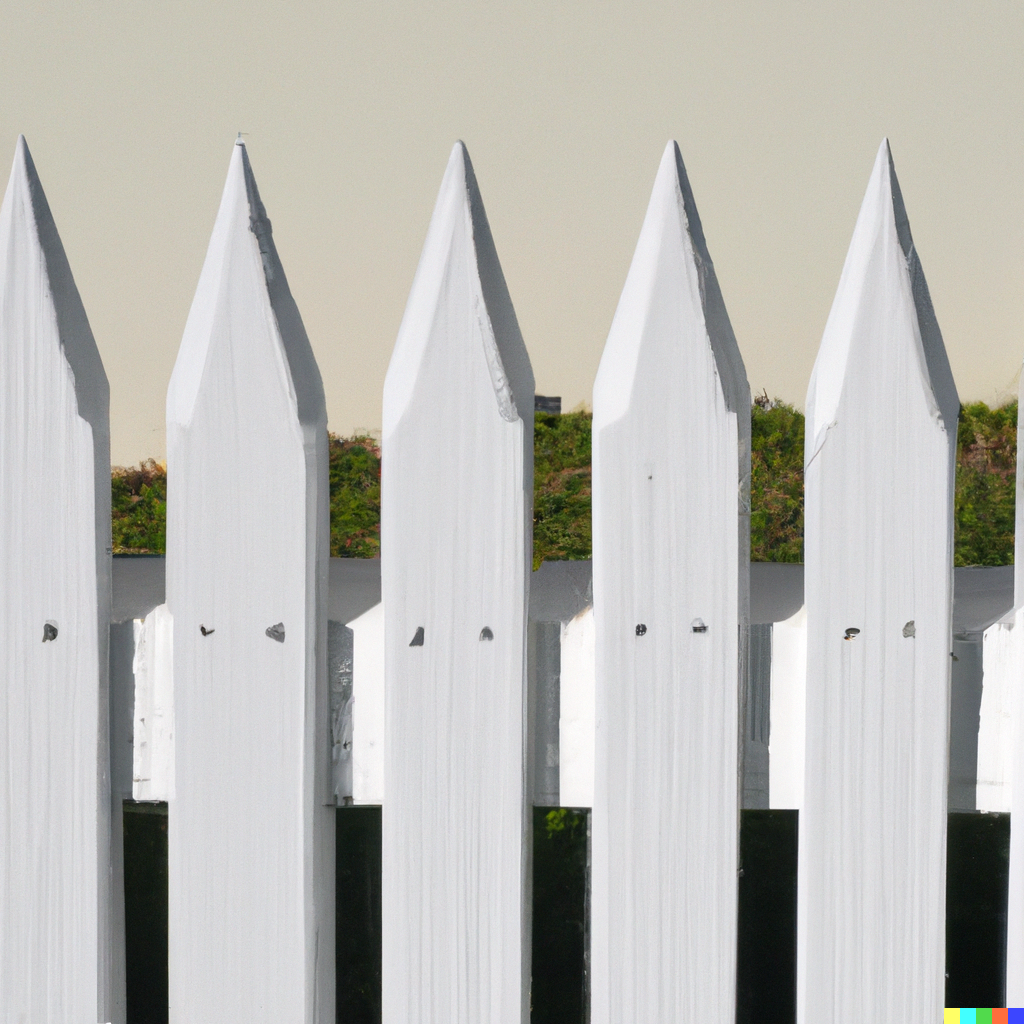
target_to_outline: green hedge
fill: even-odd
[[[980,402],[965,405],[960,413],[955,499],[955,565],[1001,565],[1013,562],[1017,402],[992,409]],[[591,557],[591,414],[577,410],[563,415],[535,414],[534,566],[545,560],[584,559]],[[751,556],[754,561],[798,562],[802,560],[804,415],[789,405],[761,397],[752,406],[751,445]],[[329,436],[331,555],[339,557],[375,557],[380,553],[380,447],[369,435],[344,438]],[[161,553],[165,550],[166,470],[150,459],[134,468],[115,468],[112,475],[113,549],[119,553]]]

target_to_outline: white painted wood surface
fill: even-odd
[[[773,624],[770,712],[769,806],[773,809],[800,809],[803,803],[804,781],[806,687],[807,673],[807,607],[802,607],[788,619]]]
[[[1014,805],[1011,801],[1011,827],[1008,889],[1007,934],[1006,1006],[1024,1006],[1024,829],[1020,824],[1024,815],[1024,758],[1019,753],[1010,762],[1011,794],[1018,794],[1016,805],[1017,815],[1013,815]],[[1020,456],[1024,448],[1024,418],[1020,399],[1024,398],[1024,375],[1022,375],[1018,409],[1015,527],[1014,633],[1020,633],[1017,644],[1024,647],[1024,459]],[[1024,743],[1024,652],[1018,655],[1020,665],[1014,679],[1010,698],[1011,716],[1011,734],[1014,752],[1020,752]]]
[[[174,704],[173,681],[173,620],[166,603],[153,609],[145,618],[134,622],[135,655],[133,663],[134,678],[132,799],[142,802],[167,802],[174,798]]]
[[[527,594],[531,555],[533,378],[467,152],[460,142],[452,150],[386,378],[383,403],[382,590],[385,614],[386,736],[383,823],[383,1023],[508,1024],[528,1021],[529,950],[525,671]]]
[[[561,626],[559,726],[559,795],[562,806],[584,808],[593,807],[595,764],[595,740],[596,682],[595,678],[596,640],[594,611],[592,605]]]
[[[173,618],[175,789],[169,820],[169,977],[171,1022],[334,1022],[334,817],[329,802],[328,696],[326,688],[327,462],[326,416],[321,378],[282,268],[243,144],[236,144],[216,222],[167,397],[168,504],[167,603]]]
[[[353,800],[356,805],[381,805],[384,798],[385,675],[384,670],[384,621],[383,603],[378,603],[347,624],[353,633],[354,708],[353,713]]]
[[[952,486],[959,402],[885,142],[879,150],[813,372],[807,399],[805,498],[805,585],[808,631],[805,792],[800,824],[798,923],[798,1021],[855,1024],[868,1020],[940,1020],[943,1008],[946,802],[952,571]]]
[[[112,884],[108,712],[108,657],[111,587],[108,383],[64,250],[24,138],[19,138],[0,218],[0,563],[3,568],[0,608],[3,674],[0,702],[0,1020],[38,1024],[124,1020],[124,991],[114,991],[111,967],[116,944],[118,886]]]
[[[985,629],[983,640],[983,684],[978,735],[977,780],[977,810],[991,812],[1010,812],[1012,799],[1013,735],[1013,708],[1014,696],[1024,672],[1024,615],[1019,611]]]
[[[740,678],[749,600],[749,388],[678,149],[672,142],[665,150],[639,240],[595,382],[593,432],[594,597],[597,660],[596,771],[593,823],[592,1019],[595,1023],[697,1020],[733,1024],[735,999]]]

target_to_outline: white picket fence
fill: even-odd
[[[125,1016],[121,800],[169,801],[169,1013],[176,1024],[334,1020],[334,807],[383,805],[383,1012],[385,1022],[526,1022],[530,1005],[530,803],[592,807],[592,1021],[734,1021],[739,811],[743,805],[800,808],[798,1021],[941,1021],[943,998],[946,808],[1005,810],[1024,788],[1024,759],[1011,756],[1023,714],[1024,628],[1009,570],[958,570],[953,608],[952,489],[958,402],[886,143],[879,151],[813,375],[807,402],[806,567],[749,566],[750,392],[678,148],[668,144],[594,388],[594,563],[546,565],[530,574],[534,380],[465,147],[451,154],[384,388],[381,563],[328,560],[326,418],[322,383],[242,143],[238,143],[168,394],[168,551],[163,559],[114,559],[110,556],[108,390],[100,359],[25,141],[20,139],[0,218],[0,616],[4,678],[0,712],[0,1021],[123,1021]],[[1024,1003],[1024,842],[1012,835],[1007,1001]]]

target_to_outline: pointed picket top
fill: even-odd
[[[952,501],[958,400],[886,142],[878,154],[822,341],[808,392],[805,481],[805,580],[807,632],[805,793],[800,826],[798,925],[798,1020],[809,1021],[823,1016],[839,1024],[874,1018],[936,1020],[943,1008],[945,859],[952,568]]]
[[[594,391],[594,605],[596,636],[596,768],[593,821],[592,1015],[595,1024],[626,1020],[734,1020],[741,697],[749,607],[749,388],[678,148],[672,141],[665,150],[641,233],[600,365]]]
[[[271,338],[284,357],[300,423],[316,426],[326,419],[323,385],[302,321],[291,293],[273,240],[271,224],[258,191],[245,144],[240,139],[234,144],[228,175],[206,257],[168,389],[167,421],[188,426],[212,345],[237,340],[232,331],[222,331],[217,318],[230,303],[246,299],[253,312],[271,313],[277,322],[276,330],[257,331],[252,338]],[[236,332],[249,326],[237,321],[230,325]],[[239,304],[230,307],[237,318],[243,307]]]
[[[120,892],[111,853],[111,802],[106,728],[110,599],[110,538],[109,393],[105,373],[57,230],[24,137],[20,137],[0,216],[0,491],[5,527],[0,533],[4,586],[0,592],[0,633],[4,637],[0,691],[0,836],[9,837],[0,865],[0,1018],[39,1021],[123,1019],[124,991],[117,991],[111,961],[120,940],[113,906]]]
[[[728,317],[678,144],[671,140],[664,150],[635,252],[602,357],[594,387],[595,429],[624,415],[629,405],[641,352],[665,343],[708,345],[713,353],[725,404],[731,412],[749,413],[749,389],[744,364]],[[662,329],[674,320],[683,319],[704,327],[673,337]],[[601,407],[599,424],[597,406]]]
[[[232,152],[225,190],[168,392],[167,612],[173,617],[174,810],[169,839],[169,975],[171,1022],[224,1019],[308,1021],[334,1017],[333,953],[334,827],[329,801],[329,702],[326,688],[327,438],[323,387],[304,327],[288,287],[243,143],[237,142]]]
[[[930,408],[954,434],[959,410],[959,400],[921,265],[914,245],[887,138],[879,148],[810,381],[806,407],[806,434],[809,460],[819,450],[835,420],[843,389],[859,386],[852,378],[859,373],[870,374],[883,360],[893,358],[892,346],[902,346],[918,360]]]
[[[412,400],[431,349],[457,336],[446,332],[437,318],[447,312],[444,299],[450,299],[458,282],[467,286],[478,311],[484,314],[478,327],[499,413],[509,423],[524,415],[532,420],[534,383],[532,370],[496,252],[468,151],[461,141],[454,145],[442,183],[385,381],[383,432],[385,438],[396,429]]]
[[[533,378],[468,155],[460,142],[451,153],[384,387],[381,539],[385,650],[385,742],[382,886],[382,1013],[385,1024],[420,1020],[520,1022],[527,1011],[530,962],[523,866],[526,862],[525,660],[532,496]]]

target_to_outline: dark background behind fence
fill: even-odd
[[[798,812],[785,810],[742,811],[737,980],[737,1024],[791,1024],[795,1019]],[[534,856],[532,1024],[583,1024],[586,1020],[586,954],[589,812],[576,809],[534,808]],[[949,814],[947,865],[947,1006],[1003,1006],[1010,815],[965,812]],[[381,808],[363,807],[337,810],[337,1021],[341,1024],[379,1024],[381,1011]],[[124,824],[128,1024],[165,1024],[168,1019],[167,946],[167,806],[126,803]]]

